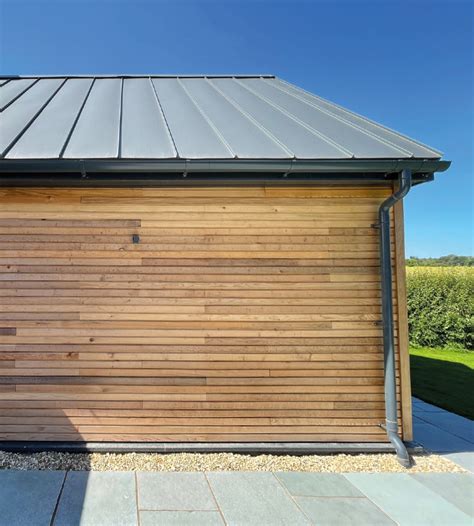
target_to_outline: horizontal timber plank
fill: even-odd
[[[380,203],[392,192],[389,187],[186,187],[172,188],[0,188],[0,440],[133,441],[156,442],[177,441],[246,442],[259,441],[386,441],[386,434],[379,426],[384,419],[383,361],[378,230],[373,228]]]

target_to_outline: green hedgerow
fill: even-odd
[[[411,344],[420,346],[439,347],[450,345],[458,345],[470,350],[474,349],[474,267],[409,267],[407,271],[407,297],[409,332]]]

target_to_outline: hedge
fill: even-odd
[[[460,346],[470,350],[474,350],[474,267],[407,267],[407,294],[408,316],[410,343],[416,346],[438,347],[453,346]]]
[[[450,254],[452,255],[442,256],[438,258],[420,258],[412,256],[406,260],[406,265],[411,267],[424,266],[431,266],[433,267],[446,266],[450,267],[455,266],[465,266],[474,267],[474,257],[470,256],[462,256]]]

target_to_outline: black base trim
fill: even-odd
[[[391,443],[324,443],[300,442],[270,443],[266,442],[250,443],[140,443],[132,442],[128,443],[94,442],[32,442],[17,441],[13,442],[0,442],[0,450],[11,452],[29,453],[50,451],[74,453],[90,453],[94,452],[109,453],[221,453],[236,453],[252,455],[265,454],[283,455],[336,454],[340,453],[351,454],[384,453],[393,453],[394,449]],[[420,446],[411,443],[406,445],[410,453],[421,453],[425,450]]]

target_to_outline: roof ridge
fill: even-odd
[[[139,74],[128,74],[124,73],[118,74],[97,74],[91,73],[89,74],[55,74],[47,75],[43,74],[37,75],[0,75],[0,80],[11,80],[24,79],[63,78],[67,79],[74,78],[119,78],[123,79],[128,78],[276,78],[276,76],[271,74],[151,74],[147,73]]]

